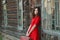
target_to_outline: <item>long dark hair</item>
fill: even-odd
[[[36,15],[41,16],[41,11],[40,7],[35,7],[34,8],[32,14],[33,19],[35,16],[34,12],[36,8],[38,9],[38,14]]]

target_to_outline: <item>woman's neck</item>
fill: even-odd
[[[37,16],[39,15],[34,15]]]

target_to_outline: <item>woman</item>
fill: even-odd
[[[27,31],[26,36],[28,36],[32,39],[30,40],[40,40],[40,36],[39,33],[40,35],[38,28],[40,24],[40,19],[41,21],[40,16],[40,11],[41,11],[39,7],[35,7],[32,14],[33,16],[31,23]]]

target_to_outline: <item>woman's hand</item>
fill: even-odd
[[[26,34],[26,36],[29,36],[29,34]]]
[[[27,31],[26,36],[29,36],[29,33]]]

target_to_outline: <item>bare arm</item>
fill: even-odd
[[[29,36],[31,32],[35,29],[36,25],[35,23],[29,32]]]
[[[27,34],[29,32],[31,25],[30,25],[27,31]]]

